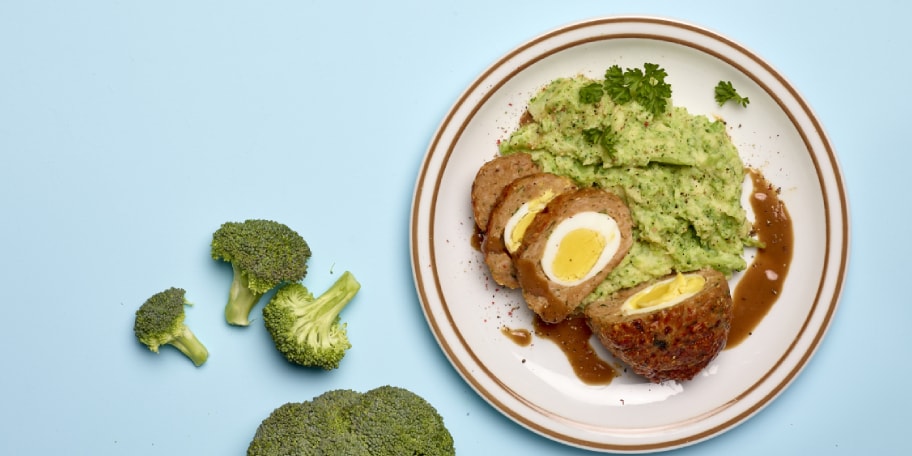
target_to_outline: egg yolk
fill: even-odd
[[[628,314],[648,312],[672,306],[696,294],[702,290],[705,284],[705,279],[702,275],[696,274],[685,275],[678,272],[675,278],[660,282],[644,289],[630,297],[624,304],[624,309]]]
[[[599,274],[612,260],[620,247],[623,236],[615,220],[609,214],[593,211],[585,211],[576,213],[562,220],[554,226],[545,242],[540,261],[542,271],[548,279],[562,286],[571,287],[576,286]]]
[[[552,270],[555,275],[562,280],[570,282],[580,280],[590,272],[598,260],[609,241],[601,232],[586,228],[578,228],[566,234],[561,240],[556,254],[552,263]]]
[[[549,202],[556,196],[555,192],[549,189],[539,196],[527,202],[521,206],[506,224],[505,229],[507,236],[505,236],[505,245],[509,253],[515,253],[521,244],[525,233],[528,227],[538,213],[542,211]]]

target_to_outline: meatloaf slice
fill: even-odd
[[[655,383],[672,380],[681,381],[690,380],[707,366],[725,346],[731,324],[733,304],[727,279],[721,272],[710,269],[687,273],[701,275],[705,280],[703,287],[695,294],[672,306],[642,313],[630,313],[623,308],[626,301],[640,291],[665,280],[673,279],[676,275],[672,275],[617,292],[604,301],[590,303],[585,310],[587,322],[602,344],[617,358],[628,365],[636,373]]]
[[[618,196],[605,190],[590,187],[578,189],[558,195],[537,215],[528,228],[521,246],[514,256],[518,282],[523,291],[524,299],[531,309],[545,322],[554,323],[561,321],[574,313],[587,295],[591,293],[620,262],[627,254],[632,244],[632,219],[628,208]],[[606,263],[589,278],[577,284],[567,285],[556,282],[548,276],[543,265],[546,248],[554,231],[565,221],[579,214],[591,212],[609,215],[616,223],[620,238],[616,251]]]
[[[498,156],[482,165],[477,172],[471,188],[471,200],[474,219],[477,227],[482,233],[487,227],[491,211],[504,188],[517,178],[536,173],[541,172],[540,166],[533,162],[530,154],[522,153]]]
[[[552,199],[559,194],[573,190],[577,187],[571,179],[549,173],[537,173],[516,179],[504,188],[490,215],[482,248],[484,258],[493,278],[498,284],[510,288],[518,288],[519,284],[513,262],[512,255],[516,248],[511,249],[506,241],[515,233],[505,233],[505,228],[514,216],[520,217],[532,206],[541,204],[542,208],[534,209],[527,214],[533,218],[536,210],[540,210]],[[526,227],[521,225],[520,230]]]

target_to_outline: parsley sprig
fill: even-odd
[[[622,70],[620,66],[614,65],[608,68],[605,73],[605,78],[603,82],[592,82],[580,88],[579,93],[579,101],[584,104],[592,104],[597,103],[607,94],[613,102],[620,105],[635,101],[655,116],[663,114],[667,107],[668,100],[671,96],[671,85],[664,81],[667,75],[666,71],[657,64],[645,63],[643,69],[637,68],[629,68]],[[613,152],[617,141],[617,133],[609,126],[590,128],[582,131],[583,138],[588,145],[599,145],[609,152]]]
[[[749,97],[742,97],[735,89],[730,81],[720,81],[717,85],[714,90],[715,99],[719,106],[721,106],[726,102],[730,100],[734,101],[736,104],[740,104],[742,107],[746,107],[749,103]]]
[[[657,64],[649,63],[644,63],[644,68],[629,68],[622,70],[620,66],[614,65],[607,69],[603,83],[593,82],[581,88],[579,92],[580,101],[585,104],[591,104],[599,102],[605,93],[617,104],[624,104],[635,101],[656,116],[666,112],[667,102],[671,95],[671,85],[664,81],[667,75],[666,71]]]
[[[581,88],[579,92],[580,101],[585,104],[592,104],[600,101],[604,94],[604,89],[602,84],[597,82],[593,82]]]
[[[584,140],[590,145],[594,145],[598,144],[610,152],[613,151],[617,140],[616,132],[608,126],[601,128],[596,127],[583,130],[582,133]]]
[[[667,75],[666,71],[657,64],[651,63],[644,63],[644,69],[630,68],[623,70],[616,64],[606,70],[604,86],[606,92],[615,103],[622,104],[634,101],[656,116],[665,112],[667,105],[667,101],[671,96],[671,85],[664,81]]]

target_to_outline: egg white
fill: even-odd
[[[609,215],[593,211],[588,211],[575,214],[559,222],[549,236],[545,246],[541,261],[541,265],[546,276],[552,281],[564,286],[575,286],[588,280],[594,276],[608,264],[619,249],[622,235],[616,221]],[[594,265],[584,276],[576,280],[566,280],[559,277],[553,270],[553,264],[563,238],[569,233],[580,228],[588,229],[599,232],[606,239],[606,244]]]
[[[521,205],[508,220],[505,224],[503,237],[505,246],[509,253],[514,253],[519,247],[524,236],[524,231],[527,225],[522,227],[523,233],[514,233],[519,227],[521,221],[527,216],[534,217],[537,213],[541,212],[544,208],[556,195],[553,191],[548,190],[537,197],[530,200]],[[514,242],[514,235],[518,239]]]

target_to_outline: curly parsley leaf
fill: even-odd
[[[616,104],[624,104],[632,100],[631,95],[625,75],[624,71],[617,65],[613,65],[606,71],[604,85],[609,96]]]
[[[579,91],[580,102],[584,104],[593,104],[601,100],[604,94],[603,85],[597,82],[593,82],[581,88]]]
[[[726,102],[730,100],[734,101],[736,104],[740,104],[742,107],[746,107],[749,103],[749,97],[742,97],[735,89],[730,81],[720,81],[717,85],[714,90],[715,99],[719,106],[721,106]]]
[[[600,145],[608,151],[613,152],[617,139],[615,131],[609,127],[599,128],[594,128],[584,129],[582,132],[583,137],[587,144],[592,145]]]
[[[635,101],[656,116],[665,112],[668,100],[671,96],[671,85],[665,82],[666,71],[657,64],[649,63],[644,63],[644,69],[635,68],[623,70],[616,64],[606,70],[604,85],[605,91],[615,103],[622,104]]]

